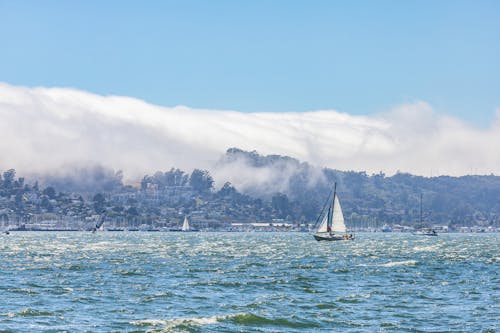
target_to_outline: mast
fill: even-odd
[[[423,195],[421,192],[420,199],[420,227],[422,227],[422,199]]]
[[[328,223],[327,221],[328,230],[332,230],[331,229],[333,223],[332,218],[333,220],[333,211],[335,202],[336,192],[336,181],[334,184],[334,190],[333,199],[328,212]]]

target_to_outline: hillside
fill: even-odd
[[[423,196],[424,223],[446,225],[452,228],[462,226],[500,227],[500,177],[492,176],[434,177],[430,178],[401,173],[388,177],[382,173],[369,175],[364,172],[344,171],[317,167],[286,156],[260,154],[231,147],[211,171],[196,169],[190,174],[178,169],[157,172],[143,177],[139,188],[123,185],[122,173],[97,167],[92,169],[71,170],[68,174],[72,176],[40,178],[40,182],[29,184],[12,169],[0,174],[0,225],[18,225],[35,221],[58,221],[67,227],[82,228],[86,221],[92,221],[102,215],[109,223],[121,228],[145,226],[166,227],[178,224],[185,214],[191,215],[194,222],[212,229],[223,229],[231,222],[269,222],[279,219],[295,224],[314,223],[334,183],[336,183],[347,223],[359,227],[380,227],[384,224],[398,224],[417,227],[419,222],[420,196]],[[216,188],[214,179],[223,184]]]

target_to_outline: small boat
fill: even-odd
[[[381,230],[383,232],[392,232],[392,228],[387,224],[384,224]]]
[[[438,236],[438,234],[434,229],[430,228],[422,228],[413,232],[414,235],[423,236]],[[420,223],[421,227],[423,225],[422,214],[422,200],[423,196],[421,193],[420,200]]]
[[[91,227],[91,232],[94,233],[99,230],[103,230],[102,225],[103,227],[104,221],[104,216],[102,215],[100,215],[96,224],[92,229]]]
[[[334,183],[333,198],[334,199],[330,200],[330,194],[320,216],[318,218],[319,223],[313,236],[318,241],[328,241],[351,240],[355,239],[353,235],[347,233],[347,229],[345,225],[342,211],[338,197],[336,193],[336,183]]]
[[[433,229],[429,228],[424,228],[419,230],[418,230],[413,233],[414,235],[427,236],[438,236],[437,232]]]

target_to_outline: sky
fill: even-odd
[[[7,83],[26,86],[71,87],[96,93],[130,96],[163,106],[184,105],[197,108],[236,110],[244,112],[286,112],[334,109],[353,114],[372,114],[402,103],[424,100],[441,112],[456,116],[478,126],[488,126],[500,104],[500,3],[496,1],[172,1],[12,1],[0,0],[0,80]]]
[[[4,116],[2,137],[12,143],[26,142],[26,149],[34,149],[39,136],[54,130],[48,136],[60,140],[59,132],[74,130],[73,135],[89,146],[97,130],[113,132],[120,117],[135,119],[135,140],[156,144],[153,148],[172,153],[181,151],[163,141],[175,131],[167,124],[153,124],[151,119],[162,122],[194,121],[198,126],[183,125],[178,127],[202,132],[202,138],[219,137],[217,143],[195,145],[191,133],[179,132],[175,138],[190,147],[192,159],[185,157],[186,166],[203,162],[193,157],[219,153],[234,145],[261,152],[286,154],[316,164],[347,169],[393,172],[397,170],[426,174],[500,173],[498,152],[489,149],[492,144],[500,144],[497,136],[500,102],[500,1],[73,1],[0,1],[0,116]],[[163,167],[176,162],[157,157],[158,152],[152,149],[149,155],[130,155],[150,161],[130,169]],[[318,134],[320,130],[335,131],[334,138],[345,143],[335,151],[329,149],[328,135]],[[52,117],[56,114],[65,119],[90,121],[86,133],[74,123],[57,122]],[[265,121],[270,121],[281,136],[258,130]],[[225,121],[215,134],[199,122],[204,119],[207,123]],[[474,162],[447,158],[454,152],[477,158]],[[31,128],[25,134],[33,140],[21,139],[11,129]],[[116,168],[131,161],[117,158],[106,163]],[[20,157],[10,162],[28,170],[29,163]],[[61,149],[59,162],[67,162],[72,153]],[[153,136],[150,125],[169,132]],[[415,161],[415,156],[433,159],[431,163]],[[140,106],[132,111],[124,100]],[[246,133],[246,142],[233,133]],[[147,111],[165,113],[169,115],[153,116]],[[47,142],[47,147],[56,146],[61,142]],[[91,161],[109,157],[104,153]],[[124,96],[117,104],[113,96]],[[37,132],[43,122],[49,125]],[[428,142],[437,134],[440,140]],[[4,145],[2,153],[11,151]],[[96,112],[106,116],[95,118]],[[78,99],[68,101],[67,95]]]

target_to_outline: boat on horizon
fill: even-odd
[[[330,194],[318,218],[319,222],[320,221],[313,236],[317,241],[330,241],[353,240],[354,238],[353,234],[348,234],[341,207],[336,190],[336,184],[335,182],[333,192],[333,197],[330,201]]]
[[[392,232],[392,228],[387,224],[384,224],[381,230],[383,232]]]
[[[422,228],[424,229],[415,230],[417,231],[413,232],[414,235],[427,236],[438,236],[438,234],[434,229],[430,228]]]
[[[178,228],[170,229],[170,231],[185,232],[198,232],[201,230],[197,229],[196,229],[190,226],[189,219],[185,215],[182,227],[180,229]]]
[[[427,228],[422,228],[413,232],[413,235],[424,236],[438,236],[438,233],[433,229],[429,227],[425,227]],[[423,194],[421,194],[420,197],[420,226],[424,225],[423,224],[422,211],[422,202]]]

